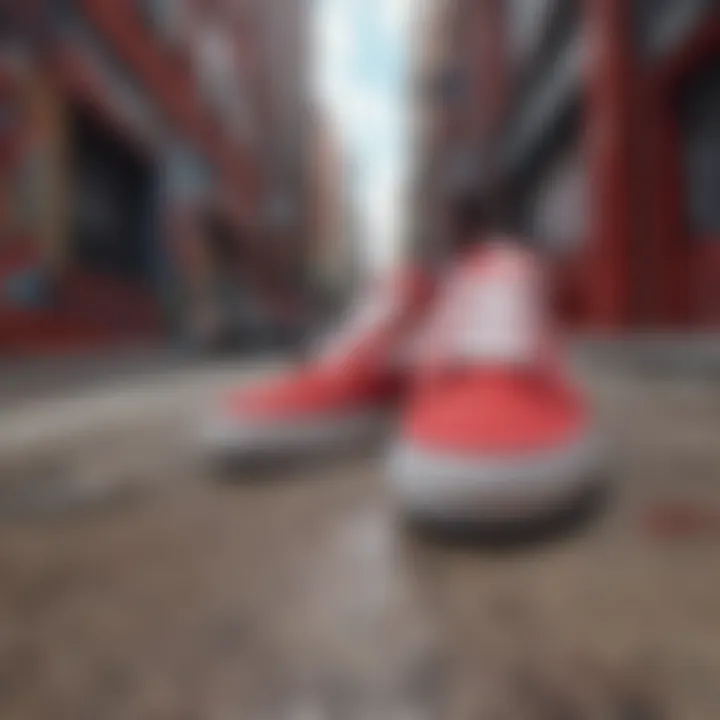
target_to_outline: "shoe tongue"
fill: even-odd
[[[450,278],[445,302],[434,320],[429,334],[427,352],[432,360],[453,362],[461,364],[491,364],[528,365],[537,362],[545,334],[544,300],[540,274],[532,263],[511,254],[506,257],[502,254],[479,267],[462,268]]]

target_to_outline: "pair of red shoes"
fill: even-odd
[[[560,507],[593,480],[598,463],[598,448],[587,406],[561,370],[545,310],[542,272],[532,254],[501,238],[483,246],[461,259],[442,282],[434,282],[419,270],[405,270],[377,288],[313,364],[263,385],[231,393],[204,430],[204,442],[210,453],[243,457],[291,452],[315,453],[360,440],[377,431],[390,411],[404,401],[399,431],[389,458],[390,483],[401,508],[412,517],[427,520],[488,522],[531,518]]]

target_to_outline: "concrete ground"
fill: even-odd
[[[415,535],[399,525],[383,486],[381,448],[317,465],[229,478],[215,474],[200,460],[192,443],[194,421],[207,399],[231,384],[274,370],[278,364],[181,368],[116,380],[102,388],[18,404],[0,422],[0,716],[4,720],[261,720],[530,719],[705,720],[720,714],[720,381],[584,362],[582,373],[595,398],[610,449],[614,490],[605,512],[575,532],[507,546],[453,542]]]

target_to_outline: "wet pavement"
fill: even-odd
[[[0,718],[7,719],[259,720],[566,719],[670,720],[720,717],[720,386],[717,382],[586,371],[611,448],[613,491],[606,511],[577,530],[509,546],[451,542],[414,534],[397,523],[384,488],[380,448],[311,468],[284,468],[256,476],[219,477],[202,463],[192,448],[189,418],[207,394],[232,378],[168,380],[133,398],[125,392],[116,412],[123,426],[103,430],[91,412],[87,428],[76,418],[74,434],[43,440],[26,471],[19,455],[4,465],[0,503]],[[12,444],[34,443],[30,418]],[[62,405],[43,419],[73,415]],[[134,417],[134,401],[148,408]]]

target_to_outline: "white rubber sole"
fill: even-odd
[[[602,452],[595,434],[587,434],[572,443],[546,452],[504,457],[462,457],[445,455],[404,444],[398,445],[390,456],[389,471],[392,490],[402,511],[413,519],[444,522],[476,522],[487,523],[530,520],[555,512],[595,484],[602,468]]]
[[[200,426],[200,447],[208,457],[217,459],[240,460],[247,458],[270,458],[274,456],[309,455],[347,447],[377,438],[388,429],[389,414],[386,408],[378,409],[366,409],[347,414],[309,418],[296,418],[291,421],[267,421],[259,422],[248,418],[244,421],[230,416],[213,416]]]

